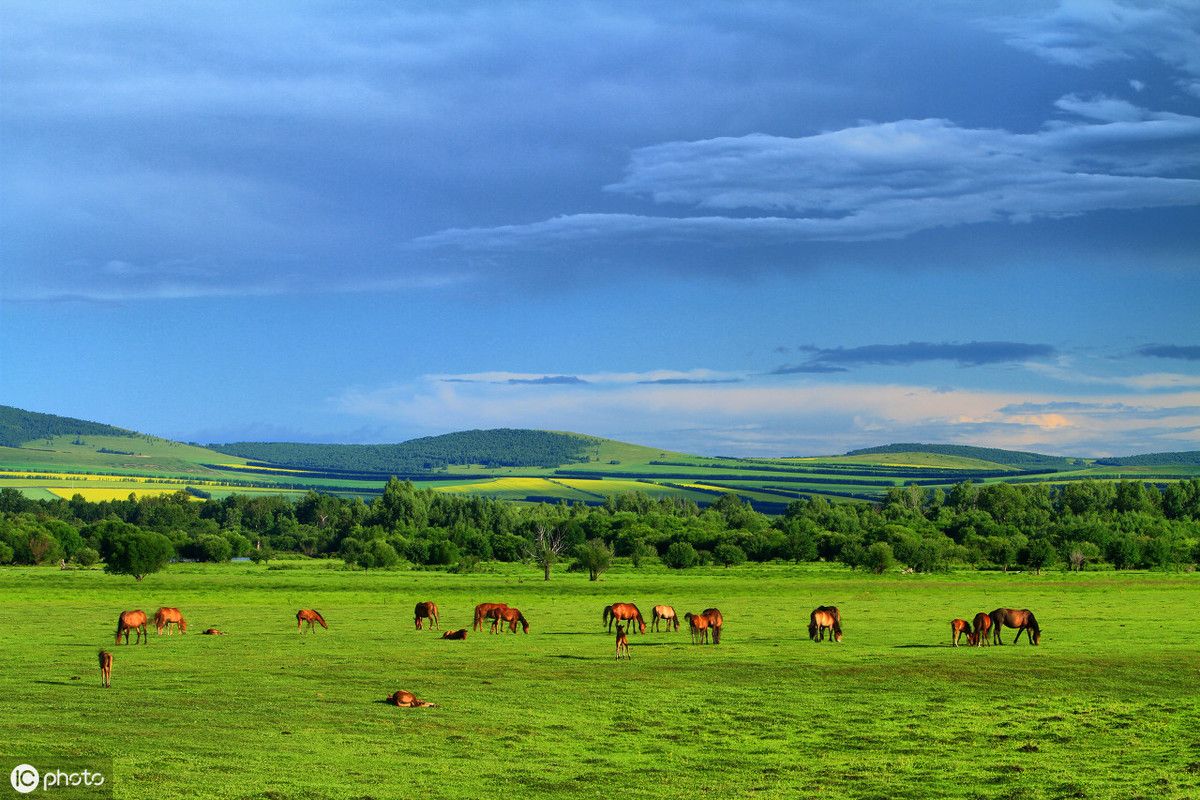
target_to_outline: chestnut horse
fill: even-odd
[[[810,622],[808,630],[811,641],[823,641],[825,637],[825,631],[830,630],[830,641],[841,643],[843,636],[840,621],[840,613],[836,606],[820,606],[812,611],[810,615]]]
[[[629,651],[628,640],[625,629],[621,624],[616,624],[616,659],[620,660],[623,654],[626,659],[631,659]]]
[[[669,632],[673,626],[675,631],[679,631],[679,620],[673,607],[663,605],[653,606],[652,617],[652,630],[659,630],[660,621],[665,621],[666,628]]]
[[[965,620],[960,618],[956,618],[951,621],[952,639],[952,647],[958,647],[958,643],[962,635],[966,635],[968,644],[975,645],[975,635],[972,631],[971,624]]]
[[[202,632],[202,635],[226,635],[218,629],[210,628]]]
[[[302,609],[296,613],[298,633],[300,631],[304,622],[308,622],[308,630],[315,631],[314,623],[319,624],[324,628],[328,630],[328,625],[319,612],[311,609]]]
[[[719,609],[715,608],[708,608],[701,613],[708,621],[709,627],[712,631],[713,645],[719,645],[723,623],[723,617]]]
[[[496,620],[499,611],[508,608],[507,604],[501,603],[481,603],[475,607],[473,628],[477,631],[482,631],[484,619],[489,619]]]
[[[1018,632],[1014,640],[1014,644],[1018,641],[1022,633],[1026,633],[1028,641],[1037,646],[1040,642],[1040,628],[1032,612],[1027,609],[1000,608],[993,610],[990,614],[993,630],[993,638],[996,643],[1003,644],[1000,634],[1002,627],[1017,628]]]
[[[638,625],[637,631],[643,634],[647,631],[643,616],[637,606],[631,603],[616,603],[604,608],[602,619],[611,634],[614,622],[622,622],[636,621]],[[631,625],[629,630],[633,630]]]
[[[989,633],[992,627],[992,618],[985,612],[978,612],[973,619],[973,631],[974,641],[971,643],[976,646],[990,645]]]
[[[497,633],[497,628],[503,624],[508,623],[510,633],[516,633],[518,622],[522,625],[523,633],[527,634],[529,629],[529,624],[524,616],[517,608],[506,608],[498,610],[497,614],[493,619],[490,633]]]
[[[438,610],[436,604],[430,601],[417,603],[414,612],[414,620],[416,629],[421,631],[423,618],[430,620],[430,629],[438,628]]]
[[[104,688],[110,688],[111,673],[113,660],[113,655],[109,652],[101,649],[98,653],[98,659],[100,668],[102,675],[102,684]]]
[[[467,629],[459,629],[457,630],[444,632],[441,638],[448,640],[465,640],[467,637]]]
[[[688,611],[684,616],[689,625],[693,645],[707,643],[708,639],[709,618],[702,614],[696,615]]]
[[[148,643],[147,622],[147,616],[143,610],[139,610],[125,611],[120,614],[118,620],[115,643],[119,645],[123,633],[125,637],[125,644],[127,644],[130,630],[136,631],[135,643]]]
[[[181,634],[185,634],[187,629],[186,621],[182,615],[178,608],[168,607],[162,607],[156,612],[155,619],[157,634],[161,636],[165,627],[167,630],[167,634],[171,635],[172,631],[170,626],[173,625],[177,626]]]
[[[422,700],[417,698],[410,692],[399,690],[386,698],[385,702],[400,707],[412,708],[419,707],[431,707],[436,705],[434,703]]]

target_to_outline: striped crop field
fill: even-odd
[[[114,487],[87,487],[43,487],[48,491],[58,497],[70,500],[74,495],[79,495],[89,502],[96,502],[118,500],[126,500],[132,495],[139,499],[167,494],[173,494],[180,491],[179,487],[140,487],[136,488]],[[200,501],[199,497],[192,497],[192,501]]]

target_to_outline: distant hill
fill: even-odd
[[[1129,456],[1097,459],[1096,464],[1107,466],[1174,466],[1181,465],[1200,466],[1200,451],[1178,451]]]
[[[62,435],[137,436],[135,432],[109,425],[50,414],[32,412],[13,407],[0,405],[0,446],[17,447],[28,442]]]
[[[555,467],[589,461],[589,454],[602,440],[577,434],[523,429],[468,430],[467,431],[415,439],[397,444],[363,445],[255,442],[242,442],[207,445],[212,450],[270,464],[305,469],[361,472],[400,473],[438,470],[454,465],[481,465],[485,467]]]
[[[1080,465],[1082,460],[1029,452],[961,445],[939,444],[899,443],[849,451],[846,455],[850,456],[887,454],[894,453],[929,453],[977,459],[1015,468],[1032,470],[1073,468]]]

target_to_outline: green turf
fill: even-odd
[[[175,565],[140,582],[92,571],[5,567],[0,573],[5,645],[0,650],[0,737],[16,755],[112,755],[117,797],[389,798],[538,797],[1185,798],[1200,795],[1200,632],[1193,623],[1200,577],[1194,574],[1103,573],[1027,575],[974,572],[941,576],[868,576],[833,567],[751,566],[677,573],[621,567],[594,584],[577,574],[557,573],[549,584],[525,566],[463,576],[432,572],[346,572],[335,562],[290,561],[272,565]],[[614,663],[612,638],[601,630],[600,609],[617,599],[694,611],[717,604],[728,621],[721,646],[691,646],[685,632],[632,637],[632,662]],[[949,648],[948,620],[1001,605],[1033,607],[1045,629],[1041,647]],[[471,634],[467,642],[444,642],[412,629],[411,606],[428,598],[440,603],[444,628],[469,626],[470,608],[482,600],[502,600],[523,608],[533,625],[529,636]],[[112,629],[120,609],[178,605],[192,625],[188,637],[156,637],[146,646],[112,647]],[[808,609],[823,602],[840,605],[847,635],[842,645],[810,643],[804,631]],[[294,612],[317,607],[332,626],[314,635],[296,634]],[[404,711],[377,702],[400,687],[440,705]],[[94,653],[101,645],[115,652],[112,690],[101,690]],[[225,638],[196,635],[210,625],[229,631]]]

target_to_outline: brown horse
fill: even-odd
[[[210,628],[202,632],[202,635],[226,635],[218,629]]]
[[[482,631],[484,620],[489,619],[495,620],[497,618],[499,611],[508,608],[507,604],[501,603],[481,603],[475,607],[473,628],[477,631]]]
[[[626,631],[622,625],[616,624],[616,659],[620,660],[623,654],[626,659],[631,659]]]
[[[723,624],[723,617],[719,609],[715,608],[708,608],[701,613],[708,621],[709,627],[712,631],[713,645],[719,645]]]
[[[171,635],[172,631],[170,626],[175,625],[179,630],[181,635],[186,633],[187,627],[187,623],[178,608],[170,607],[163,607],[158,609],[154,618],[157,632],[157,635],[162,635],[165,627],[167,630],[167,634]]]
[[[973,619],[973,631],[974,641],[970,643],[976,646],[990,645],[990,639],[988,635],[992,627],[992,618],[985,612],[978,612]]]
[[[434,629],[439,627],[438,620],[439,615],[436,604],[430,601],[417,603],[414,610],[414,619],[416,630],[422,630],[422,621],[426,619],[430,620],[430,629]]]
[[[704,614],[694,614],[688,611],[684,616],[689,625],[691,635],[693,644],[702,644],[707,643],[708,639],[709,620]]]
[[[136,631],[135,643],[148,643],[147,625],[148,619],[144,611],[139,610],[125,611],[120,614],[118,620],[115,643],[119,645],[123,633],[125,637],[125,644],[127,644],[130,630]]]
[[[996,643],[1003,644],[1000,634],[1002,627],[1017,628],[1018,632],[1014,640],[1014,644],[1018,641],[1022,633],[1026,633],[1028,641],[1037,646],[1040,642],[1040,628],[1032,612],[1027,609],[1000,608],[993,610],[990,614],[993,630],[993,638]]]
[[[386,698],[385,702],[398,707],[414,708],[419,707],[434,707],[434,703],[419,699],[410,692],[402,690],[398,690]]]
[[[952,646],[957,647],[960,639],[965,633],[968,644],[974,644],[975,640],[970,623],[963,619],[959,618],[954,618],[951,623],[952,637]]]
[[[673,607],[664,605],[653,606],[652,615],[652,630],[659,630],[660,621],[665,622],[666,628],[669,632],[674,626],[674,631],[679,631],[679,620]]]
[[[448,640],[465,640],[467,637],[467,629],[459,629],[457,630],[444,632],[441,638]]]
[[[505,608],[498,611],[496,616],[493,620],[490,633],[497,633],[497,628],[503,624],[507,624],[511,633],[516,633],[518,622],[522,625],[523,633],[527,634],[529,629],[529,624],[524,616],[517,608]]]
[[[102,684],[104,688],[110,688],[111,673],[113,660],[113,655],[109,652],[101,649],[98,653],[98,659],[100,668],[102,675]]]
[[[304,622],[308,623],[308,630],[315,632],[315,628],[314,623],[319,624],[324,628],[328,630],[328,625],[319,612],[311,609],[301,609],[296,615],[298,632],[300,631]]]
[[[602,617],[603,623],[607,625],[609,633],[612,633],[613,622],[625,622],[636,621],[638,625],[637,631],[643,634],[647,631],[643,616],[637,606],[631,603],[616,603],[604,608]],[[629,630],[633,630],[631,625]]]
[[[840,621],[840,613],[836,606],[820,606],[812,611],[810,615],[810,622],[808,630],[811,641],[823,641],[825,637],[825,631],[830,630],[830,642],[842,642],[843,636]]]

